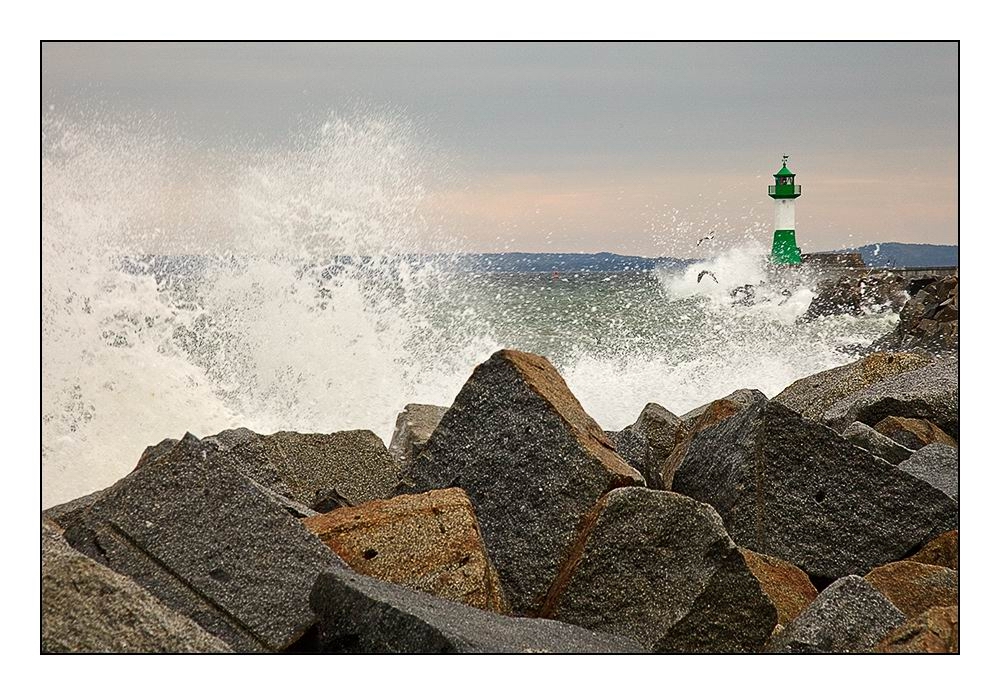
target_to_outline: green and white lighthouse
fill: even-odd
[[[773,239],[771,258],[775,265],[796,266],[801,264],[801,253],[797,245],[795,235],[795,199],[801,195],[801,186],[795,184],[795,174],[787,168],[788,155],[782,155],[782,168],[774,175],[775,184],[768,187],[768,195],[775,200],[775,229]]]

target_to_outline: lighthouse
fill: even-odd
[[[794,184],[795,174],[787,168],[788,155],[782,155],[782,168],[774,175],[775,184],[768,187],[768,194],[775,202],[775,228],[771,256],[773,264],[787,266],[796,266],[801,264],[801,253],[796,243],[795,232],[795,199],[801,195],[801,186]]]

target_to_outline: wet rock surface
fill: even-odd
[[[304,524],[356,572],[487,610],[504,612],[505,604],[498,578],[485,549],[471,502],[462,489],[453,488],[414,495],[401,495],[388,500],[377,500],[354,507],[341,509],[305,520]]]
[[[189,434],[165,456],[138,469],[106,491],[79,522],[66,529],[65,537],[71,545],[120,574],[129,576],[168,607],[186,616],[239,652],[278,651],[292,646],[315,622],[307,600],[316,575],[343,562],[255,484],[233,468],[208,459],[204,444]]]
[[[508,617],[366,577],[346,569],[327,572],[319,576],[311,595],[311,604],[319,621],[315,649],[321,653],[404,654],[457,653],[639,653],[645,651],[641,646],[628,640],[545,619]]]
[[[718,511],[732,539],[742,547],[789,561],[815,577],[834,579],[851,574],[862,574],[881,564],[900,559],[934,536],[958,526],[958,504],[943,492],[859,448],[822,425],[809,421],[776,402],[758,402],[695,435],[673,480],[673,490],[708,503]]]
[[[630,638],[656,652],[755,652],[763,646],[777,622],[777,612],[723,527],[720,519],[711,507],[674,493],[637,488],[610,491],[596,506],[587,525],[550,592],[543,615],[599,631]]]
[[[906,622],[903,614],[889,601],[859,576],[847,576],[832,583],[793,621],[770,642],[768,651],[780,653],[859,653],[871,651],[874,646],[894,629]]]
[[[49,653],[223,653],[231,651],[227,644],[209,634],[190,619],[173,611],[130,579],[113,571],[71,548],[63,538],[61,529],[51,520],[42,520],[41,652]]]
[[[546,594],[575,538],[580,520],[604,493],[616,487],[645,484],[642,476],[616,454],[611,440],[585,412],[552,365],[539,355],[503,349],[475,369],[400,486],[399,492],[416,492],[453,487],[464,489],[472,501],[488,551],[496,567],[511,610],[516,614],[534,615],[540,610]]]

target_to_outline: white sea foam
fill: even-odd
[[[563,277],[557,282],[481,278],[445,270],[446,262],[411,263],[404,254],[419,248],[447,248],[419,214],[435,157],[405,118],[378,112],[333,119],[303,132],[294,147],[278,151],[212,152],[199,155],[215,175],[201,179],[177,138],[149,120],[102,126],[99,118],[72,123],[49,117],[43,125],[43,507],[110,485],[131,470],[145,446],[189,431],[201,437],[235,425],[261,431],[329,431],[366,427],[388,440],[397,413],[408,402],[450,404],[475,365],[503,346],[543,351],[552,359],[589,413],[610,430],[629,424],[649,400],[679,413],[740,387],[758,388],[771,396],[798,377],[850,360],[837,346],[870,340],[892,326],[892,316],[841,317],[798,323],[812,296],[808,281],[777,282],[764,261],[766,248],[742,243],[701,264],[634,284]],[[181,262],[175,240],[197,241],[200,254]],[[179,217],[170,191],[187,187],[185,213]],[[755,301],[734,304],[733,292],[750,285]],[[702,269],[715,275],[697,282]]]

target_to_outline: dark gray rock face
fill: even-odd
[[[72,546],[119,573],[130,577],[169,607],[188,617],[239,652],[276,651],[289,647],[315,622],[307,600],[316,575],[344,563],[257,485],[232,468],[208,456],[211,449],[189,434],[164,457],[147,464],[106,490],[79,522],[66,529],[65,537]]]
[[[873,343],[871,350],[922,350],[937,354],[952,353],[958,349],[959,337],[959,305],[958,290],[959,280],[956,275],[940,278],[933,278],[922,286],[906,303],[900,312],[900,319],[895,329]]]
[[[102,489],[87,495],[52,507],[42,511],[43,517],[53,521],[62,528],[67,528],[79,522],[95,502],[103,496],[107,489]]]
[[[861,315],[866,308],[885,311],[899,311],[908,299],[906,292],[907,280],[894,273],[884,271],[880,272],[870,272],[864,275],[852,273],[820,282],[815,295],[802,320],[809,320],[820,316],[842,314]]]
[[[130,579],[112,571],[68,546],[59,527],[51,521],[42,519],[42,618],[41,651],[47,653],[222,653],[231,651],[227,644],[209,634],[191,620],[171,610]]]
[[[723,527],[718,514],[708,505],[675,493],[637,488],[614,489],[601,500],[550,594],[543,616],[632,639],[656,652],[677,653],[708,652],[723,653],[760,651],[777,624],[777,611]]]
[[[508,617],[359,575],[346,569],[323,573],[317,579],[311,597],[311,604],[318,618],[318,650],[323,653],[402,654],[452,653],[640,653],[645,651],[641,646],[628,640],[545,619]]]
[[[536,615],[576,535],[579,522],[605,492],[616,487],[643,484],[642,476],[618,456],[604,432],[584,411],[553,366],[542,356],[504,349],[476,368],[409,471],[398,491],[408,493],[453,487],[463,488],[473,503],[487,549],[494,563],[513,614]]]
[[[448,408],[443,406],[420,404],[407,404],[397,418],[393,435],[388,450],[403,471],[407,470],[422,450]]]
[[[686,436],[687,430],[680,418],[656,403],[649,403],[645,407],[636,422],[620,432],[609,435],[616,447],[617,452],[626,462],[642,474],[650,488],[663,489],[662,469],[675,446]]]
[[[931,444],[921,448],[899,466],[900,470],[904,471],[930,484],[953,499],[958,500],[959,459],[958,450],[945,444]]]
[[[814,576],[833,579],[852,574],[864,574],[877,565],[901,559],[931,538],[958,525],[958,505],[954,499],[845,440],[830,429],[802,417],[774,401],[752,405],[694,436],[675,476],[673,490],[710,504],[718,511],[730,536],[738,545],[791,562]]]
[[[851,653],[868,652],[891,631],[905,622],[905,617],[892,603],[859,576],[846,576],[829,585],[798,617],[776,636],[769,646],[768,651],[783,653]]]
[[[820,420],[824,413],[838,402],[847,397],[892,377],[926,366],[932,360],[929,356],[911,353],[896,353],[884,352],[869,355],[849,364],[820,372],[797,380],[772,399],[813,420]]]
[[[873,426],[888,416],[928,419],[954,438],[958,438],[959,425],[958,408],[958,364],[956,359],[940,358],[921,368],[892,377],[845,397],[828,408],[820,417],[820,421],[838,431],[843,431],[851,422],[858,421]]]
[[[908,458],[913,454],[913,450],[909,449],[861,422],[853,422],[843,433],[844,438],[856,445],[889,462],[897,465]]]
[[[308,509],[332,496],[341,496],[352,505],[389,496],[399,480],[399,465],[389,455],[382,441],[372,432],[365,430],[346,431],[327,434],[280,432],[270,435],[261,435],[245,428],[224,431],[201,440],[203,455],[221,465],[229,466],[283,498],[287,498],[290,513],[299,517],[309,514]],[[147,447],[136,468],[141,468],[170,454],[177,445],[177,440],[167,439],[152,447]]]

